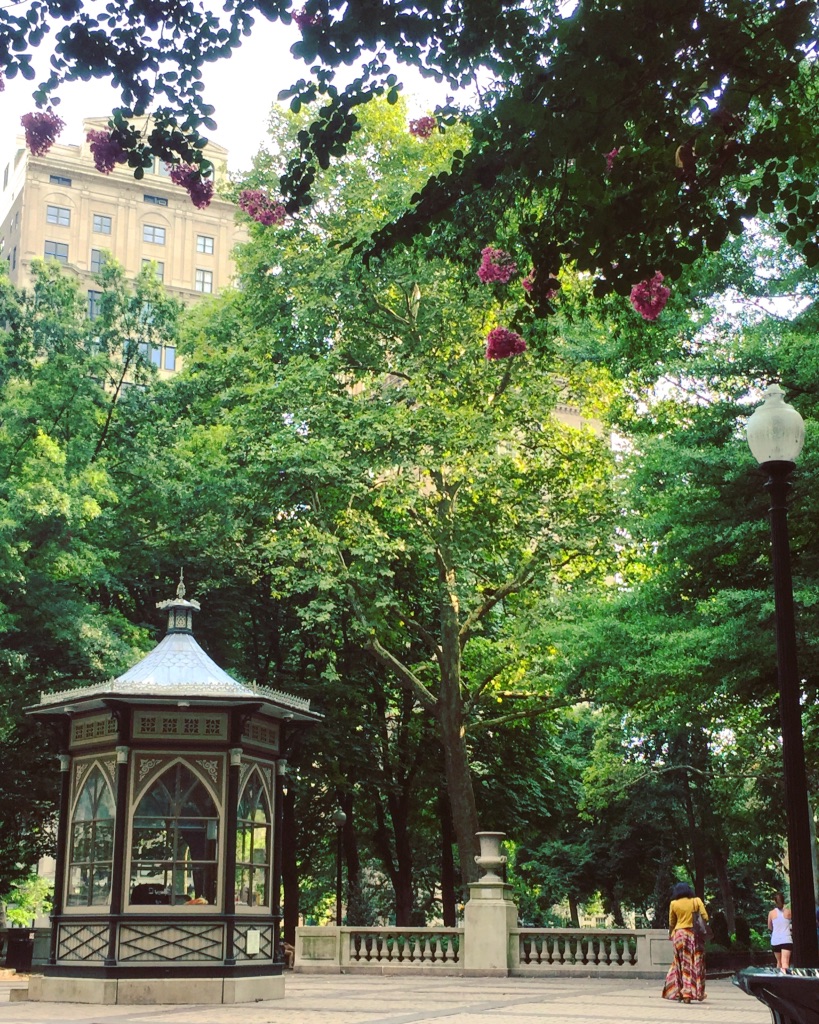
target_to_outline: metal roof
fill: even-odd
[[[190,624],[192,610],[198,610],[198,602],[184,601],[184,586],[180,581],[176,600],[159,602],[158,607],[169,610],[169,630],[160,643],[147,655],[121,675],[108,681],[54,693],[43,693],[37,706],[29,710],[33,713],[71,710],[68,705],[98,705],[113,699],[144,703],[184,698],[196,698],[220,704],[236,701],[268,705],[266,709],[278,717],[315,721],[323,716],[309,710],[311,701],[282,692],[238,681],[217,665],[196,641],[189,627],[174,628],[174,611],[185,611],[185,621]]]

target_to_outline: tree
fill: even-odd
[[[613,298],[595,306],[597,316],[573,322],[569,307],[557,316],[566,326],[567,343],[627,375],[633,392],[615,405],[615,428],[621,440],[622,515],[620,519],[621,562],[618,573],[593,598],[583,594],[549,634],[560,653],[562,684],[576,697],[613,710],[622,735],[606,759],[593,762],[588,779],[595,780],[600,800],[622,792],[632,772],[648,791],[664,792],[675,813],[672,868],[684,873],[710,894],[731,925],[739,913],[759,912],[759,887],[780,884],[783,822],[768,524],[762,482],[742,436],[741,423],[751,410],[750,389],[765,381],[781,379],[807,420],[809,440],[815,430],[815,359],[810,332],[815,321],[816,276],[762,223],[686,274],[662,321],[650,331],[632,332]],[[816,489],[814,452],[808,452],[796,475],[791,516],[807,747],[816,744],[811,641],[815,623],[816,554],[808,511]]]
[[[490,201],[497,216],[522,194],[531,199],[520,240],[537,270],[532,300],[541,313],[552,309],[550,280],[571,264],[594,273],[599,295],[614,289],[623,294],[658,270],[675,279],[687,265],[743,229],[743,220],[782,202],[787,212],[780,229],[813,266],[819,262],[819,206],[815,201],[816,157],[815,10],[808,0],[763,0],[749,9],[743,0],[722,3],[634,2],[625,14],[616,0],[584,0],[570,9],[555,0],[505,5],[477,0],[464,9],[435,0],[419,5],[410,0],[355,0],[343,4],[311,0],[298,10],[284,0],[235,0],[222,15],[189,3],[168,5],[136,0],[92,13],[78,0],[41,0],[22,17],[11,8],[0,17],[0,58],[8,75],[31,75],[30,54],[54,25],[69,22],[57,32],[52,73],[34,95],[40,107],[57,100],[61,82],[109,75],[122,88],[123,104],[112,116],[110,144],[139,174],[154,153],[178,166],[183,185],[188,164],[199,182],[208,172],[199,131],[214,129],[213,108],[201,97],[201,65],[231,53],[252,28],[254,15],[299,24],[304,38],[292,50],[311,70],[287,95],[294,110],[319,98],[324,105],[298,139],[298,150],[281,179],[288,211],[293,214],[311,200],[318,169],[345,154],[359,125],[356,108],[384,93],[394,102],[400,85],[389,61],[412,65],[452,86],[476,85],[478,108],[465,112],[474,136],[468,152],[454,153],[451,167],[427,182],[408,213],[376,234],[375,253],[449,218],[467,230],[471,212]],[[154,98],[156,126],[144,140],[127,124],[128,117],[146,112]],[[360,76],[343,89],[334,82],[337,67],[360,63]],[[445,129],[457,115],[454,105],[434,120]]]
[[[3,330],[0,336],[0,637],[4,698],[0,714],[0,894],[29,871],[41,855],[52,850],[55,790],[58,776],[51,760],[60,740],[27,721],[23,709],[36,702],[40,691],[63,688],[106,677],[134,660],[146,637],[128,620],[118,599],[117,568],[128,527],[114,526],[120,489],[114,478],[139,449],[128,410],[140,394],[136,386],[126,393],[122,387],[123,351],[153,290],[147,277],[132,290],[105,288],[101,318],[90,322],[76,283],[52,263],[34,266],[35,283],[31,293],[17,293],[4,275],[0,279]],[[127,356],[133,385],[150,381],[152,368],[136,351]],[[123,336],[114,325],[130,329]],[[159,306],[154,327],[159,330]]]
[[[204,450],[218,463],[233,452],[242,469],[223,519],[226,536],[241,537],[242,561],[278,597],[286,595],[301,624],[297,648],[331,685],[339,676],[336,622],[350,612],[349,639],[411,696],[410,703],[391,695],[365,697],[379,723],[389,714],[393,738],[404,715],[417,715],[416,734],[430,719],[443,754],[446,786],[464,881],[472,876],[478,819],[470,765],[471,733],[546,712],[551,705],[540,687],[539,665],[529,663],[512,626],[529,589],[554,591],[600,569],[610,460],[606,444],[592,429],[568,429],[552,415],[561,393],[583,404],[592,390],[605,401],[605,374],[577,377],[561,360],[525,363],[521,357],[486,359],[486,338],[525,292],[518,286],[481,283],[479,245],[468,271],[425,242],[366,269],[357,254],[335,243],[367,232],[379,211],[395,209],[405,195],[404,167],[417,177],[435,152],[404,132],[402,114],[383,104],[356,138],[356,158],[345,162],[311,210],[309,229],[286,222],[273,233],[259,229],[239,260],[246,286],[196,318],[201,341],[186,354],[186,375],[208,399],[198,407],[199,426],[185,436],[199,458],[183,460],[202,472]],[[252,184],[267,185],[271,168],[261,165]],[[393,812],[392,840],[398,844],[402,814]],[[297,119],[284,130],[302,130]]]

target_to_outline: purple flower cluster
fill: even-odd
[[[656,320],[666,304],[670,295],[670,289],[662,284],[664,277],[658,270],[651,279],[642,281],[633,287],[630,294],[630,299],[634,308],[645,320],[652,321]]]
[[[174,183],[184,188],[189,194],[193,205],[200,209],[206,208],[213,198],[214,184],[212,179],[204,178],[198,169],[186,164],[171,166],[169,176]]]
[[[320,13],[314,14],[309,14],[305,8],[303,8],[293,13],[293,21],[302,29],[310,27],[316,27],[321,23],[322,18]]]
[[[619,153],[619,148],[615,148],[605,155],[606,163],[606,172],[611,173],[616,159]]]
[[[525,352],[527,347],[523,338],[515,332],[507,328],[501,327],[496,327],[489,332],[486,339],[486,360],[493,360],[507,358]]]
[[[503,250],[487,247],[481,251],[482,261],[477,274],[482,283],[497,282],[503,284],[508,283],[517,271],[517,266],[510,254]]]
[[[43,155],[51,148],[60,132],[65,125],[63,120],[51,111],[28,113],[21,117],[21,123],[25,130],[26,143],[32,154],[36,156]]]
[[[4,78],[2,74],[0,74],[0,92],[4,91],[5,89],[5,82]]]
[[[280,224],[284,221],[286,214],[284,206],[280,203],[274,203],[262,189],[246,189],[241,192],[238,202],[239,207],[254,220],[266,226],[274,226]]]
[[[104,174],[110,174],[118,163],[125,163],[127,155],[117,139],[107,132],[100,130],[87,132],[86,138],[89,143],[95,166],[98,171]]]
[[[432,135],[437,126],[437,120],[433,117],[428,115],[409,121],[409,133],[415,137],[422,139],[427,139]]]

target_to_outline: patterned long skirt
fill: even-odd
[[[673,936],[674,959],[666,977],[662,995],[666,999],[680,1001],[702,1001],[705,997],[705,963],[703,945],[696,937],[692,929],[677,929]]]

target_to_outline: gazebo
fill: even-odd
[[[294,730],[321,719],[306,699],[237,681],[216,665],[195,640],[191,623],[199,602],[187,600],[181,578],[175,599],[157,604],[169,614],[166,635],[154,650],[122,675],[105,683],[44,695],[29,713],[58,727],[62,740],[60,764],[62,774],[50,956],[42,974],[30,978],[29,999],[99,1003],[230,1003],[284,996],[280,942],[281,812],[285,758]]]

